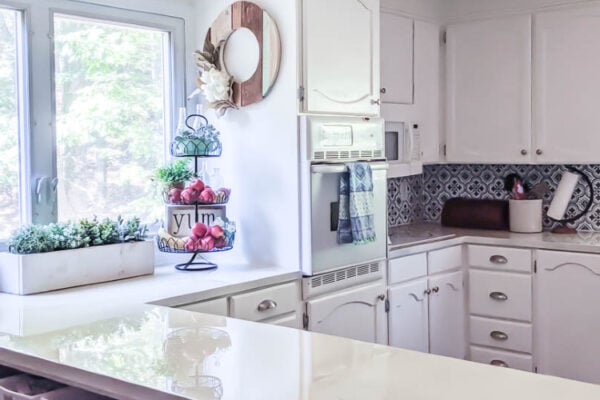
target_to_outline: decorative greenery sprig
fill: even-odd
[[[146,238],[147,228],[137,217],[125,220],[119,216],[117,220],[106,219],[99,222],[96,217],[92,220],[83,219],[77,223],[72,222],[64,223],[57,223],[46,225],[32,225],[21,228],[13,234],[8,243],[10,252],[16,254],[30,254],[88,247],[135,241],[142,241]]]
[[[188,160],[181,159],[183,160],[178,160],[170,164],[163,167],[158,168],[155,175],[157,180],[161,182],[165,186],[170,187],[176,184],[185,182],[190,180],[194,177],[194,173],[188,166]]]

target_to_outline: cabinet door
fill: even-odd
[[[427,279],[423,278],[416,281],[393,287],[389,291],[389,300],[390,308],[388,317],[389,321],[389,344],[393,346],[423,352],[429,352],[429,323],[428,312]]]
[[[303,111],[309,113],[326,113],[368,115],[378,115],[380,95],[379,32],[379,0],[303,0],[303,77],[305,92]]]
[[[597,76],[600,69],[600,47],[597,42],[600,35],[600,6],[594,5],[557,11],[541,13],[535,16],[534,95],[534,137],[537,161],[557,163],[597,163],[600,144],[600,120],[597,115],[600,108],[600,81]]]
[[[521,163],[530,161],[531,135],[531,16],[517,16],[450,25],[447,30],[447,158],[451,162],[482,162],[486,163],[503,162]]]
[[[539,372],[557,376],[600,384],[600,343],[598,336],[600,329],[600,256],[561,252],[538,251],[538,271],[536,275],[534,341],[535,353]]]
[[[464,275],[462,271],[458,271],[450,274],[439,276],[429,278],[429,288],[431,292],[429,303],[429,316],[430,352],[434,354],[464,359],[466,355],[465,317],[465,294],[463,280]]]
[[[329,294],[307,302],[307,312],[309,319],[308,331],[310,331],[351,338],[368,342],[387,344],[387,320],[385,310],[385,285],[381,282]]]
[[[388,13],[381,13],[381,71],[382,101],[386,103],[411,104],[414,102],[414,84],[413,62],[414,48],[414,23],[412,19]]]

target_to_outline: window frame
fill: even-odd
[[[0,7],[21,12],[20,34],[22,39],[18,59],[21,63],[20,83],[23,95],[19,100],[21,130],[19,139],[21,164],[20,183],[22,224],[43,224],[56,222],[58,214],[57,193],[52,187],[52,179],[57,176],[56,135],[54,32],[54,18],[55,14],[93,19],[161,31],[167,33],[168,46],[164,46],[165,56],[168,61],[165,66],[165,114],[164,157],[166,162],[169,156],[168,146],[177,122],[177,109],[186,105],[187,82],[186,37],[186,23],[185,18],[105,4],[98,4],[69,0],[15,0],[0,0]],[[42,201],[38,202],[36,189],[40,182]],[[0,239],[0,251],[6,250],[6,244]]]

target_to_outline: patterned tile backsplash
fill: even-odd
[[[424,167],[424,174],[405,178],[390,179],[388,185],[389,195],[388,222],[390,226],[402,225],[422,221],[439,222],[444,202],[450,198],[459,197],[486,199],[509,199],[509,193],[504,190],[504,178],[511,173],[519,174],[532,186],[544,182],[549,186],[550,190],[544,198],[544,211],[546,211],[565,170],[564,166],[556,165],[482,165],[478,164],[452,165],[432,165]],[[596,192],[594,204],[588,214],[573,225],[580,231],[600,231],[600,165],[581,165],[576,167],[583,171],[591,180]],[[584,209],[589,200],[589,194],[581,179],[567,214],[572,215]],[[550,219],[544,217],[544,227],[550,229],[555,225]]]

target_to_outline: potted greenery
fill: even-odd
[[[166,203],[177,203],[181,201],[173,198],[176,194],[175,192],[180,193],[185,187],[185,182],[190,180],[194,177],[194,173],[188,166],[188,160],[181,159],[157,169],[155,176],[156,179],[162,187],[163,197]]]
[[[0,291],[10,293],[24,295],[113,280],[154,273],[154,253],[153,242],[146,240],[146,226],[141,224],[139,218],[125,220],[120,217],[116,220],[107,219],[100,221],[96,219],[76,222],[26,226],[15,232],[8,242],[9,253],[0,253]]]

